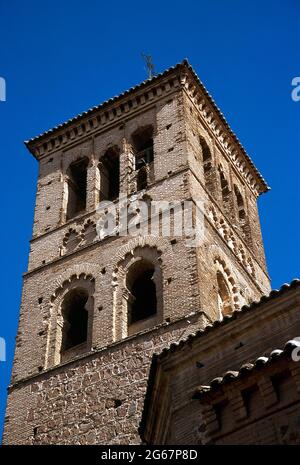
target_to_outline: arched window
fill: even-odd
[[[236,200],[238,211],[238,217],[240,222],[242,223],[245,221],[246,217],[245,209],[244,205],[244,201],[242,196],[237,186],[235,185],[234,184],[234,189]]]
[[[88,298],[87,290],[75,288],[68,292],[65,297],[62,304],[62,312],[63,322],[62,335],[61,352],[62,352],[84,343],[87,341],[88,313],[86,306]]]
[[[204,137],[200,136],[199,139],[200,146],[202,155],[202,160],[204,176],[205,183],[206,189],[212,193],[213,193],[214,189],[214,183],[212,169],[212,157],[210,149]]]
[[[199,139],[202,152],[202,158],[204,169],[204,173],[209,171],[211,168],[211,162],[212,158],[211,156],[211,152],[207,143],[205,139],[201,136],[200,135]]]
[[[88,159],[84,158],[74,161],[69,167],[67,171],[68,194],[67,211],[67,220],[72,218],[79,213],[84,211],[86,208],[86,202],[87,180],[87,173]]]
[[[112,201],[119,197],[119,182],[120,172],[119,153],[119,149],[116,147],[110,147],[101,158],[99,165],[100,177],[100,188],[99,201],[107,200]]]
[[[230,194],[228,181],[227,180],[225,177],[224,172],[222,166],[219,166],[219,171],[220,181],[222,200],[225,208],[227,207],[229,200],[229,194]]]
[[[51,314],[47,342],[45,366],[47,367],[56,365],[69,360],[80,354],[85,353],[90,350],[92,346],[94,302],[93,296],[94,292],[94,279],[93,275],[82,273],[79,274],[66,271],[65,278],[60,285],[51,296]]]
[[[141,320],[144,320],[157,314],[157,301],[156,286],[153,277],[155,269],[151,263],[145,260],[140,260],[135,263],[132,266],[129,270],[127,275],[126,282],[127,288],[129,292],[128,305],[128,324],[130,325]]]
[[[137,180],[137,190],[145,189],[149,182],[149,176],[150,170],[146,169],[152,164],[154,159],[153,140],[153,130],[152,126],[148,126],[143,128],[139,128],[132,136],[133,150],[135,157],[135,165]],[[140,182],[140,178],[142,178],[142,182]],[[141,170],[142,174],[139,176]],[[141,184],[144,187],[140,187]]]
[[[217,271],[217,275],[218,295],[218,305],[219,311],[221,318],[224,316],[229,315],[231,314],[233,310],[230,292],[227,282],[223,275],[220,271]]]

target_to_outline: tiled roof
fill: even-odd
[[[294,279],[290,284],[284,283],[279,290],[272,290],[268,296],[262,296],[260,300],[256,302],[252,302],[250,305],[244,306],[239,310],[235,310],[231,315],[225,315],[222,321],[216,320],[213,324],[208,324],[205,328],[194,333],[191,333],[187,338],[175,343],[173,343],[168,347],[163,350],[157,357],[161,358],[177,350],[186,344],[212,331],[217,327],[225,325],[231,321],[235,319],[240,317],[240,315],[253,310],[258,307],[262,304],[274,299],[282,295],[286,292],[293,288],[300,287],[300,279]]]
[[[147,419],[151,401],[152,394],[154,387],[159,360],[160,360],[190,343],[194,340],[204,336],[215,329],[219,327],[227,324],[244,314],[259,308],[260,305],[273,300],[296,288],[300,288],[300,279],[295,279],[289,284],[286,283],[281,286],[279,290],[272,290],[269,295],[263,297],[257,302],[253,302],[250,306],[245,306],[229,315],[224,317],[223,321],[216,321],[212,324],[207,325],[204,329],[191,334],[186,338],[176,343],[172,343],[169,347],[165,348],[160,354],[154,354],[153,356],[149,375],[147,388],[139,431],[143,440],[145,431]],[[242,365],[239,372],[232,371],[227,372],[220,380],[224,381],[230,378],[235,379],[241,370],[244,371],[250,370],[268,361],[270,357],[276,357],[276,353],[281,354],[281,351],[276,350],[271,353],[267,359],[260,357],[252,364],[247,363]],[[287,351],[290,340],[286,345],[283,351]],[[210,389],[210,385],[206,388]],[[205,390],[205,386],[201,388]]]
[[[57,131],[62,129],[100,110],[101,110],[123,98],[126,97],[132,93],[142,89],[146,86],[166,76],[175,70],[187,64],[187,60],[185,60],[181,63],[179,63],[174,66],[169,68],[163,72],[156,75],[149,79],[143,81],[139,84],[130,88],[116,96],[109,99],[96,106],[92,107],[85,111],[70,119],[65,122],[58,125],[53,128],[46,131],[24,142],[27,146],[29,143],[38,141],[38,140],[50,135]]]
[[[214,391],[221,386],[241,378],[257,369],[261,368],[285,356],[290,357],[293,350],[298,348],[300,350],[300,337],[290,340],[285,344],[283,349],[276,349],[271,352],[268,356],[263,355],[257,358],[255,361],[246,363],[243,364],[238,371],[227,371],[222,377],[217,377],[210,381],[209,385],[202,385],[196,388],[193,398],[198,399],[202,398],[206,394]]]
[[[155,76],[150,79],[148,79],[137,85],[112,98],[105,101],[99,105],[95,106],[60,124],[44,132],[37,136],[25,141],[25,145],[29,148],[30,145],[66,127],[87,117],[100,110],[102,110],[110,105],[135,92],[142,89],[150,84],[154,83],[176,70],[187,68],[191,73],[206,96],[212,105],[214,109],[237,144],[248,162],[263,185],[263,193],[270,189],[269,188],[266,182],[257,169],[236,135],[230,127],[225,117],[199,78],[187,59],[184,59],[183,61]]]

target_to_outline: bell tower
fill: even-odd
[[[268,292],[270,287],[265,260],[256,200],[268,187],[221,113],[187,61],[183,62],[25,143],[39,164],[36,203],[28,270],[25,274],[13,370],[7,406],[4,444],[136,444],[140,442],[138,430],[152,356],[173,342],[177,342],[217,319],[221,319]],[[188,204],[194,230],[196,225],[198,202],[202,205],[202,239],[195,247],[189,244],[186,235],[174,233],[179,212]],[[171,234],[164,234],[163,212],[152,207],[170,205]],[[113,207],[115,213],[113,234],[101,234],[110,220],[109,208],[98,209],[104,202]],[[146,206],[158,234],[154,234],[149,219],[140,223],[141,205]],[[136,226],[134,235],[119,225],[123,214]]]

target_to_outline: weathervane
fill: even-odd
[[[140,54],[145,62],[148,74],[148,79],[150,79],[156,74],[155,71],[154,65],[152,61],[152,57],[151,55],[147,55],[143,53]]]

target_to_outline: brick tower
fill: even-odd
[[[13,370],[7,405],[4,436],[4,444],[52,444],[139,443],[138,427],[153,353],[224,316],[268,293],[270,285],[266,267],[256,200],[268,187],[188,62],[185,61],[159,75],[27,142],[27,147],[39,163],[35,215],[28,270],[25,274]],[[187,246],[186,237],[149,235],[143,230],[135,236],[118,234],[101,238],[97,233],[98,201],[106,200],[117,203],[121,194],[145,199],[150,206],[152,201],[204,202],[204,238],[198,247]]]

